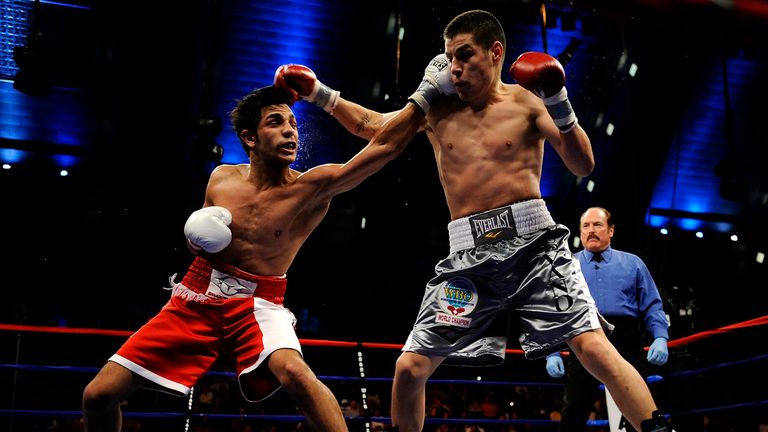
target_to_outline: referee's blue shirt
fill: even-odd
[[[605,317],[618,316],[642,319],[647,330],[654,338],[662,337],[669,340],[668,324],[659,292],[644,262],[637,255],[609,248],[601,252],[603,261],[597,262],[593,253],[586,250],[581,250],[575,254],[579,261],[589,289],[600,313]]]

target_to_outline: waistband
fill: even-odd
[[[196,293],[203,294],[208,298],[217,299],[222,299],[240,297],[259,297],[277,304],[283,304],[287,281],[287,277],[264,276],[252,274],[225,263],[197,256],[190,266],[181,283],[185,287]]]
[[[451,253],[501,240],[531,233],[555,224],[549,212],[543,199],[534,199],[516,203],[451,221],[448,225],[450,248]]]

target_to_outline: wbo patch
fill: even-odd
[[[441,309],[447,312],[437,312],[435,322],[467,328],[470,326],[472,319],[465,316],[472,312],[477,304],[478,298],[477,289],[470,279],[462,277],[456,277],[445,282],[439,294],[438,301]]]
[[[510,207],[504,207],[504,208],[488,211],[468,218],[475,246],[478,246],[504,239],[512,238],[517,236],[513,215]]]

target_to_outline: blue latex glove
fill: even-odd
[[[564,376],[565,372],[564,363],[558,351],[547,356],[546,370],[551,377],[556,378],[560,378]]]
[[[668,353],[667,340],[664,338],[660,337],[655,339],[648,349],[647,359],[649,363],[660,366],[665,364],[668,359]]]

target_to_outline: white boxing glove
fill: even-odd
[[[432,59],[426,68],[423,79],[417,89],[409,98],[420,107],[426,115],[429,111],[431,105],[438,96],[443,95],[450,95],[456,93],[455,88],[451,79],[451,63],[445,54],[439,54]]]
[[[193,249],[201,249],[211,253],[218,253],[230,244],[232,237],[231,229],[227,226],[232,222],[232,216],[229,210],[223,207],[217,206],[209,206],[198,210],[192,213],[186,222],[184,228],[184,233]]]

